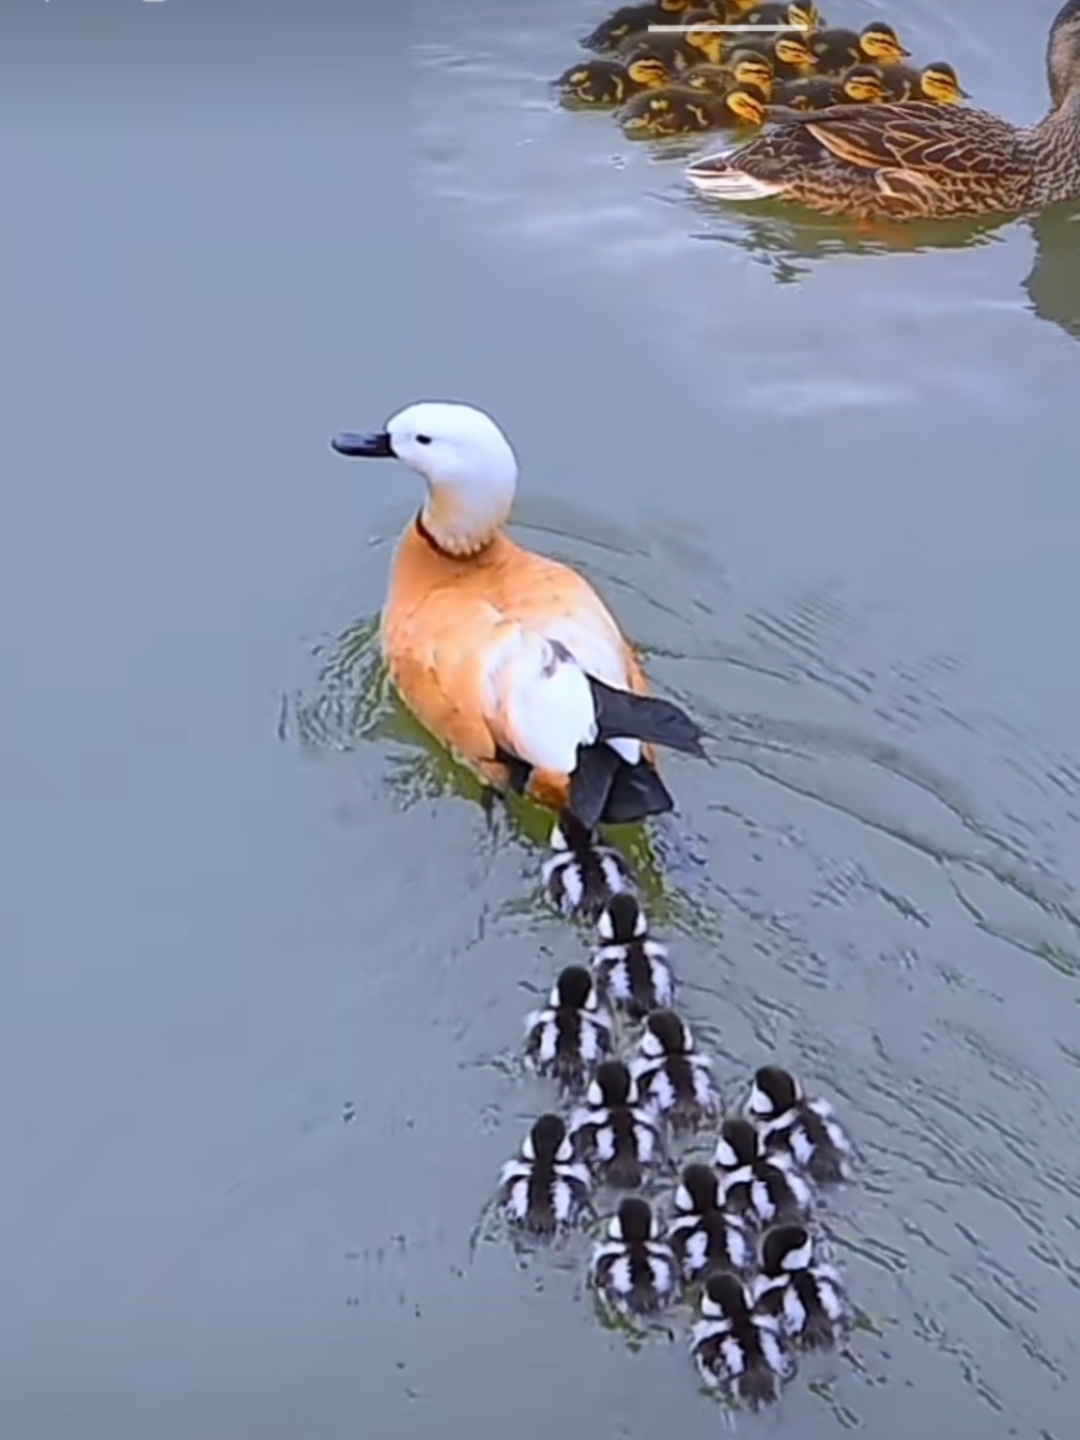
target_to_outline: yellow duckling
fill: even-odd
[[[919,69],[901,64],[883,65],[878,68],[892,101],[924,100],[940,104],[959,104],[962,100],[971,98],[968,92],[961,88],[957,73],[953,66],[945,62],[934,62]]]
[[[679,83],[714,93],[724,93],[735,85],[757,85],[768,97],[772,95],[774,83],[773,65],[769,58],[750,51],[737,51],[732,53],[723,65],[705,63],[692,67],[680,76]]]
[[[840,74],[854,64],[877,63],[883,65],[903,62],[911,53],[903,47],[893,27],[885,22],[872,22],[859,31],[840,29],[824,29],[812,36],[810,42],[816,61],[816,68],[819,74]]]
[[[506,532],[518,480],[517,456],[492,418],[469,405],[423,402],[400,411],[378,433],[337,435],[332,448],[345,456],[397,458],[425,478],[426,496],[421,510],[405,529],[394,557],[381,622],[381,646],[396,692],[427,731],[492,786],[520,791],[591,829],[598,823],[627,823],[672,809],[673,801],[656,769],[656,743],[702,756],[700,728],[675,705],[651,695],[636,652],[604,601],[585,577],[570,567],[518,545]]]
[[[620,7],[602,21],[582,42],[585,48],[602,53],[611,53],[631,35],[647,32],[650,25],[680,23],[684,12],[692,8],[695,0],[651,0],[653,2]]]
[[[823,109],[836,105],[885,103],[889,97],[887,86],[877,68],[870,66],[855,66],[841,77],[825,76],[813,76],[793,81],[783,82],[774,88],[772,98],[773,106],[802,111]]]
[[[664,63],[657,57],[644,56],[625,65],[613,59],[597,58],[584,61],[569,68],[554,82],[561,103],[569,108],[615,108],[642,90],[662,86],[670,82],[672,77]]]
[[[756,5],[741,15],[741,23],[766,26],[792,25],[807,31],[815,31],[820,27],[821,19],[820,14],[811,0],[790,0],[790,3],[772,3]]]
[[[698,158],[686,170],[687,179],[700,193],[747,203],[780,197],[831,215],[845,215],[860,222],[913,220],[1033,213],[1055,204],[1080,198],[1080,0],[1067,0],[1052,23],[1046,57],[1050,107],[1039,123],[1021,127],[982,109],[912,100],[892,104],[851,107],[790,118],[735,150]]]
[[[664,66],[673,77],[702,62],[703,56],[701,51],[688,43],[685,35],[644,35],[635,33],[622,43],[615,53],[617,59],[626,66],[642,59],[656,60]]]
[[[633,139],[661,139],[701,133],[719,128],[745,126],[759,127],[765,123],[768,113],[768,95],[757,85],[732,86],[726,93],[716,93],[683,85],[671,85],[636,96],[619,113],[618,120],[627,137]]]
[[[751,50],[770,59],[776,79],[796,79],[815,73],[817,69],[817,57],[811,47],[814,37],[791,32],[787,34],[755,36],[739,35],[739,50]]]

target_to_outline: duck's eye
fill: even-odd
[[[431,437],[423,434],[418,434],[416,437],[417,443],[424,445],[429,445],[431,442]]]

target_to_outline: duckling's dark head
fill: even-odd
[[[600,917],[597,930],[603,940],[625,945],[647,933],[646,918],[636,897],[628,893],[619,893],[610,899]]]
[[[634,1083],[628,1068],[621,1060],[608,1060],[600,1064],[596,1069],[590,1092],[590,1101],[610,1107],[626,1105],[632,1102],[631,1098],[634,1092]]]
[[[773,50],[776,60],[795,69],[802,74],[809,74],[817,68],[817,58],[808,39],[801,35],[792,33],[779,36],[774,43]]]
[[[884,63],[896,63],[910,56],[910,51],[903,47],[894,28],[885,22],[875,21],[865,26],[860,33],[860,47],[864,55],[873,60]]]
[[[753,1163],[759,1157],[759,1145],[757,1133],[749,1121],[739,1118],[732,1118],[725,1121],[721,1128],[714,1158],[717,1165],[725,1171],[731,1171]]]
[[[882,103],[888,98],[888,92],[881,75],[875,67],[868,65],[856,65],[849,69],[843,79],[842,86],[846,99],[852,103]]]
[[[646,1052],[655,1055],[661,1054],[672,1055],[686,1053],[692,1048],[692,1041],[688,1030],[681,1018],[671,1009],[660,1009],[650,1013],[646,1021],[646,1032],[641,1043]]]
[[[712,1212],[719,1208],[719,1184],[717,1175],[711,1167],[703,1163],[695,1162],[686,1166],[682,1172],[679,1191],[676,1202],[679,1209],[687,1213],[702,1215]]]
[[[933,62],[921,68],[920,77],[920,89],[923,97],[938,104],[956,104],[962,100],[971,98],[970,94],[961,87],[955,67],[946,62]]]
[[[1067,0],[1052,22],[1047,53],[1048,81],[1053,107],[1058,109],[1070,92],[1080,95],[1080,0]]]
[[[775,69],[772,59],[766,55],[744,50],[734,52],[729,58],[728,64],[733,78],[737,85],[751,84],[760,87],[770,97],[775,75]]]
[[[651,1208],[647,1202],[637,1197],[629,1197],[623,1199],[619,1206],[617,1217],[620,1238],[627,1243],[644,1243],[653,1237],[653,1217]]]
[[[748,1108],[752,1114],[764,1120],[775,1118],[796,1106],[802,1100],[802,1090],[794,1076],[780,1066],[764,1066],[756,1071],[748,1104]]]
[[[711,1273],[706,1279],[704,1288],[705,1298],[715,1310],[725,1316],[733,1318],[741,1315],[748,1310],[744,1287],[737,1277],[726,1271],[718,1270]]]
[[[541,1116],[534,1124],[530,1132],[532,1154],[535,1160],[549,1163],[555,1159],[566,1137],[566,1127],[563,1118],[554,1113],[548,1113]]]
[[[812,1240],[805,1227],[795,1224],[776,1226],[766,1232],[761,1244],[761,1267],[765,1274],[771,1277],[809,1268],[812,1261]]]
[[[592,995],[593,985],[592,978],[588,970],[581,966],[568,966],[559,974],[555,987],[558,1003],[562,1006],[575,1009],[582,1009],[587,1006]]]

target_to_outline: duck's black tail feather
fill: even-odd
[[[594,703],[599,741],[626,738],[662,746],[704,758],[701,728],[679,707],[662,698],[613,688],[590,676],[589,681]]]
[[[591,745],[579,747],[577,764],[570,781],[569,811],[580,824],[590,831],[598,824],[630,824],[652,815],[670,812],[674,807],[674,800],[652,765],[643,760],[631,766],[606,743],[600,741]]]

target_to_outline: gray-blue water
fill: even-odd
[[[427,394],[468,398],[498,415],[523,459],[521,538],[583,566],[648,649],[651,673],[714,732],[709,766],[669,763],[680,814],[657,834],[667,887],[655,900],[692,1019],[729,1093],[774,1054],[835,1099],[866,1155],[858,1181],[828,1217],[864,1322],[847,1357],[797,1380],[776,1415],[738,1428],[812,1440],[856,1427],[881,1440],[923,1429],[986,1439],[1072,1435],[1077,1396],[1080,757],[1076,748],[1076,398],[1080,369],[1080,232],[1066,213],[976,236],[948,231],[914,252],[809,222],[727,216],[686,196],[677,159],[626,146],[608,117],[561,114],[545,88],[604,9],[590,0],[422,0],[396,34],[391,17],[252,6],[28,3],[2,54],[4,509],[0,540],[4,664],[0,1129],[9,1163],[0,1199],[0,1434],[26,1440],[377,1436],[715,1433],[723,1418],[696,1390],[680,1327],[637,1350],[598,1324],[582,1281],[582,1246],[524,1259],[481,1223],[497,1169],[550,1094],[517,1068],[521,1017],[583,943],[535,894],[541,851],[503,816],[493,831],[379,689],[367,635],[381,599],[390,545],[418,499],[407,473],[335,460],[325,439]],[[1022,120],[1042,111],[1044,33],[1053,7],[908,1],[887,11],[919,56],[951,58],[978,101]],[[852,22],[875,7],[835,0],[828,17]]]

